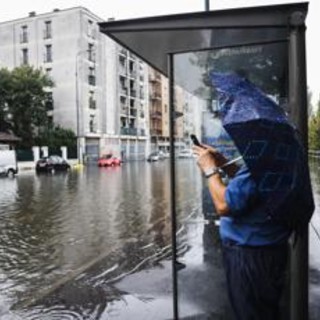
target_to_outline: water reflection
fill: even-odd
[[[55,314],[60,312],[64,308],[69,309],[59,297],[65,296],[60,285],[74,278],[75,291],[70,284],[67,296],[76,298],[72,292],[82,297],[82,305],[89,313],[95,313],[99,301],[94,296],[104,297],[100,305],[102,309],[108,299],[114,300],[121,295],[110,289],[113,282],[118,281],[130,273],[141,269],[169,256],[171,236],[169,210],[169,170],[168,161],[150,164],[145,162],[128,164],[120,168],[103,168],[89,167],[82,172],[71,172],[70,174],[46,175],[21,174],[16,180],[0,179],[0,217],[2,227],[0,233],[0,278],[1,300],[18,310],[40,301],[42,296],[56,291],[54,305],[59,301],[57,308],[45,307],[48,301],[43,301],[43,307],[35,306],[29,317],[36,319],[36,315],[40,310]],[[179,213],[190,214],[198,201],[193,201],[197,195],[194,191],[199,185],[189,186],[184,182],[194,179],[193,162],[183,162],[179,168],[183,182],[177,190],[179,205]],[[106,291],[103,295],[90,293],[91,300],[86,298],[90,290],[83,285]],[[92,308],[86,309],[86,301],[92,304]],[[72,311],[67,317],[75,317]],[[25,320],[29,311],[23,316]]]
[[[167,161],[155,163],[138,162],[125,165],[121,168],[104,168],[88,167],[83,171],[51,176],[45,175],[22,174],[15,179],[0,179],[0,276],[0,319],[128,319],[139,319],[143,317],[151,319],[168,319],[172,313],[171,292],[171,236],[169,206],[169,166]],[[209,250],[211,245],[219,247],[219,237],[216,229],[209,225],[204,225],[202,219],[202,180],[192,158],[177,161],[177,211],[179,218],[178,247],[181,261],[187,264],[187,268],[179,272],[179,282],[181,293],[180,306],[182,315],[196,314],[204,310],[208,312],[223,312],[226,306],[223,294],[222,279],[224,279],[219,250],[213,252]],[[310,230],[311,264],[311,302],[319,291],[316,282],[319,276],[320,263],[318,254],[319,242]],[[317,164],[312,167],[315,197],[318,207],[320,203],[320,173]],[[209,287],[221,293],[215,296],[213,309]],[[313,223],[320,228],[318,208]],[[194,290],[197,283],[203,284],[201,292]],[[209,273],[213,276],[209,279],[203,275]],[[313,308],[313,314],[319,309]]]

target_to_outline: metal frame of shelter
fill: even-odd
[[[291,119],[299,129],[304,142],[307,147],[307,98],[306,75],[305,32],[305,20],[308,9],[308,2],[290,4],[203,12],[107,22],[99,24],[101,31],[132,52],[169,78],[170,138],[170,156],[171,206],[173,265],[173,286],[174,318],[178,319],[177,283],[176,220],[175,171],[174,126],[175,115],[174,104],[174,83],[173,56],[178,53],[224,48],[235,46],[262,44],[287,41],[288,45],[289,69],[289,103],[291,111]],[[306,225],[302,234],[291,251],[291,274],[290,309],[291,319],[296,320],[308,319],[308,225]]]

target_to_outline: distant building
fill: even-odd
[[[95,158],[108,149],[112,149],[114,142],[117,147],[115,153],[120,154],[121,147],[126,149],[128,140],[120,137],[131,137],[130,143],[138,147],[141,141],[145,142],[147,129],[142,117],[146,105],[139,92],[144,91],[145,85],[141,81],[146,68],[137,58],[127,53],[121,61],[121,49],[110,39],[100,33],[97,23],[104,21],[85,8],[79,7],[63,10],[56,9],[51,12],[38,15],[34,12],[30,12],[28,17],[0,23],[0,67],[7,67],[11,69],[26,64],[42,69],[53,79],[55,84],[54,88],[48,91],[48,117],[56,124],[71,129],[77,134],[80,144],[81,155],[85,154],[88,158]],[[122,118],[119,113],[120,105],[127,105],[126,123],[121,122]],[[123,81],[128,90],[125,95],[121,95],[121,81]],[[116,80],[120,71],[125,80],[119,79],[119,84]],[[123,74],[122,66],[124,61],[126,70]],[[121,146],[122,141],[126,146]]]
[[[26,64],[40,68],[52,78],[56,86],[47,90],[48,96],[47,108],[49,121],[68,129],[72,129],[78,136],[79,158],[94,159],[105,153],[111,153],[129,160],[140,160],[153,150],[169,150],[169,117],[168,80],[160,73],[152,69],[134,55],[100,32],[98,24],[102,19],[83,7],[77,7],[63,10],[56,9],[51,12],[39,15],[31,11],[28,17],[0,23],[0,67],[14,68]],[[190,126],[185,124],[189,113],[184,109],[191,97],[177,86],[174,101],[176,113],[175,138],[177,148],[183,148],[188,140],[186,132]]]

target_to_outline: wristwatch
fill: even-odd
[[[207,179],[216,174],[220,174],[219,175],[223,173],[223,170],[221,168],[217,167],[212,167],[204,171],[204,174]]]

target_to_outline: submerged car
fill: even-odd
[[[52,155],[48,157],[44,157],[37,161],[36,166],[36,171],[37,173],[44,172],[66,171],[68,171],[71,167],[69,163],[66,160],[59,156],[55,155]]]
[[[110,154],[107,154],[98,159],[98,166],[101,167],[116,166],[120,166],[121,164],[121,160],[119,158],[115,157]]]

